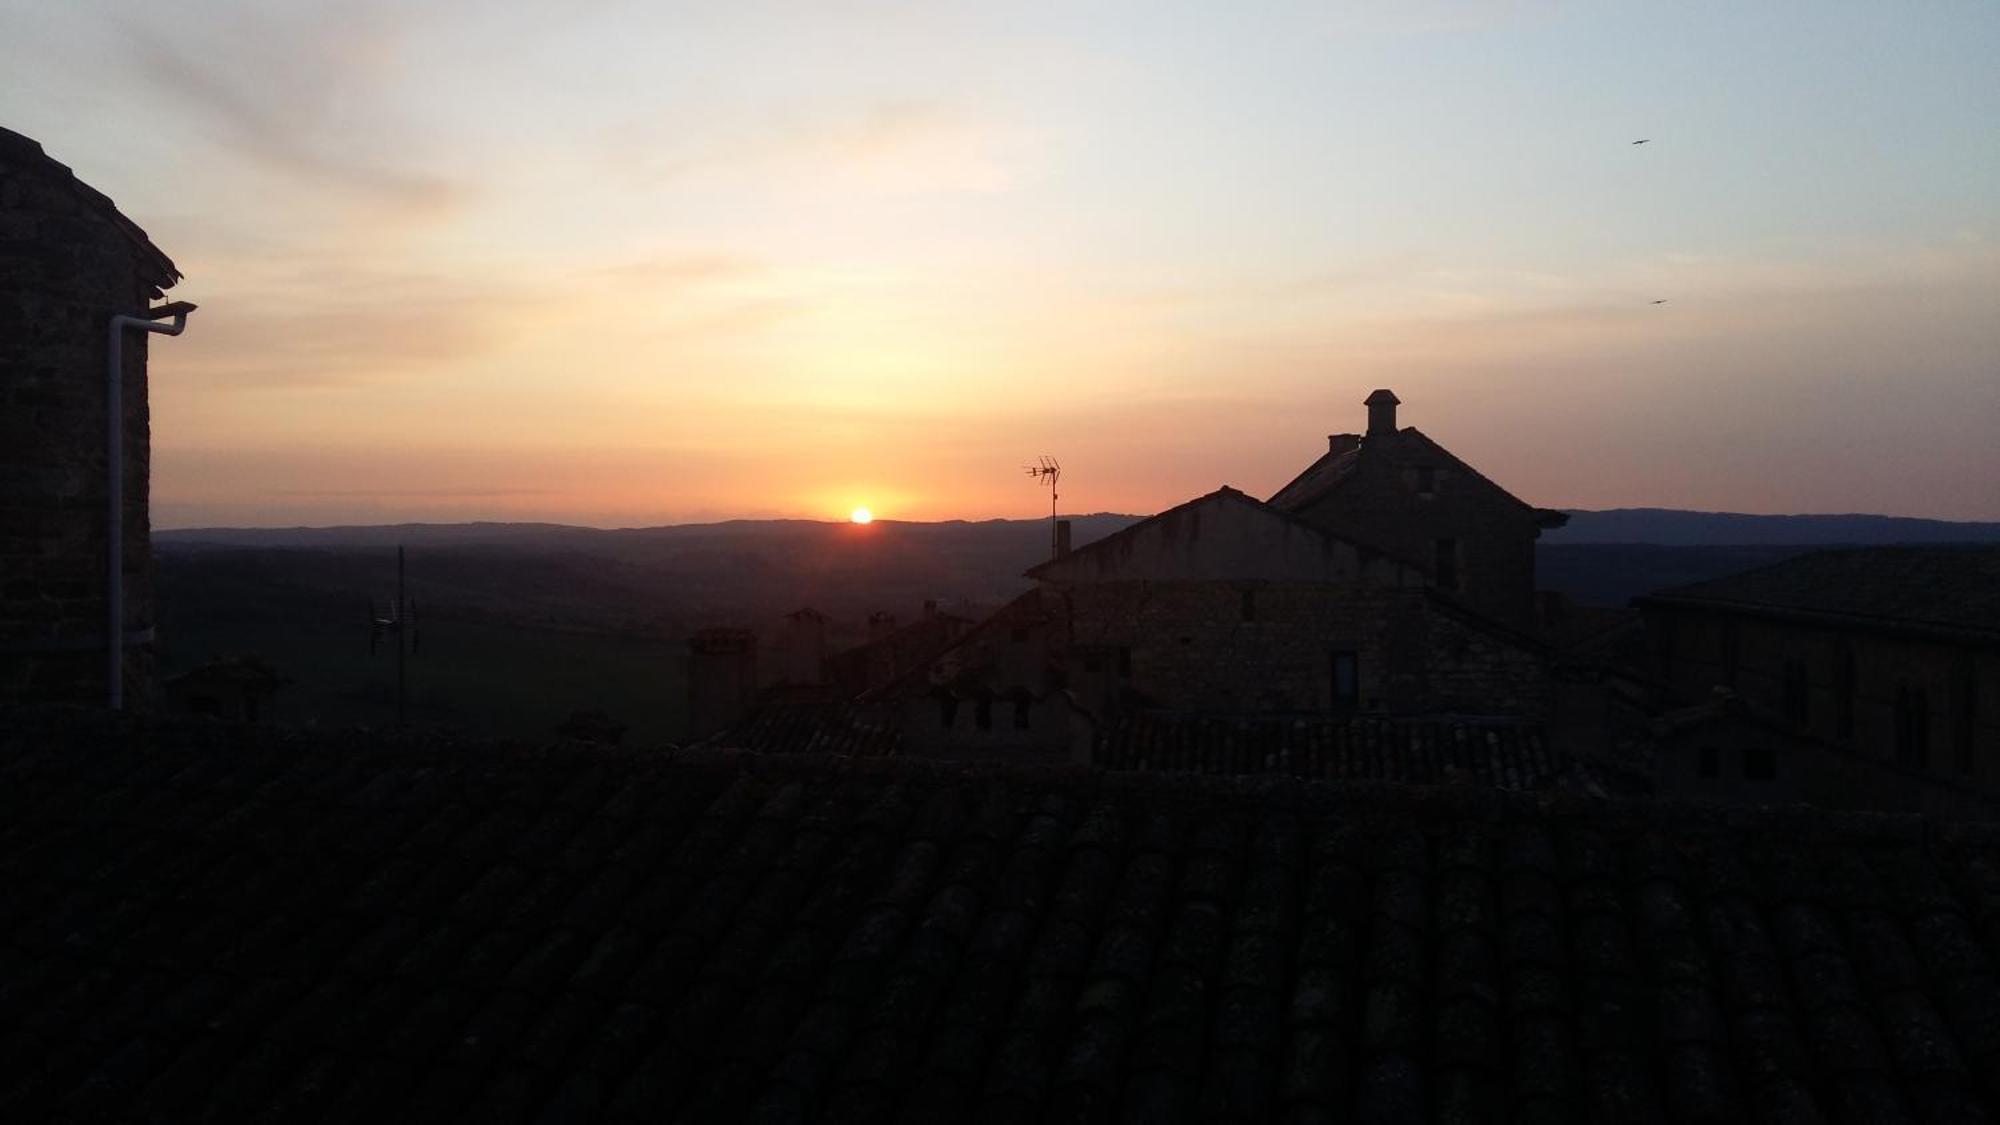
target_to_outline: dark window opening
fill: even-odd
[[[1711,746],[1701,746],[1699,750],[1698,773],[1701,778],[1708,779],[1718,777],[1720,770],[1720,756],[1718,748]]]
[[[1358,654],[1353,651],[1341,650],[1330,653],[1330,697],[1333,708],[1337,710],[1353,709],[1359,703]]]
[[[1026,627],[1016,626],[1011,630],[1010,637],[1014,643],[1022,643],[1028,640],[1029,632]]]
[[[1429,494],[1434,493],[1436,489],[1437,472],[1434,466],[1421,466],[1416,470],[1417,490],[1420,494]]]
[[[1755,781],[1770,781],[1776,778],[1776,757],[1774,749],[1770,747],[1746,747],[1743,751],[1743,775],[1746,780]]]
[[[975,724],[978,730],[990,730],[992,726],[992,698],[982,695],[976,702],[975,711]]]
[[[1835,670],[1836,736],[1842,739],[1851,739],[1854,734],[1854,726],[1856,683],[1856,661],[1852,649],[1843,643],[1837,657]]]
[[[1806,666],[1803,660],[1789,659],[1784,662],[1783,677],[1783,709],[1785,717],[1794,724],[1805,725],[1809,718],[1809,692]]]
[[[1121,648],[1116,649],[1117,675],[1122,679],[1129,679],[1132,674],[1132,660],[1129,648]],[[1187,638],[1182,638],[1184,644]]]
[[[940,723],[943,728],[948,729],[954,727],[958,706],[958,701],[955,697],[946,696],[939,699],[940,711]]]
[[[1240,617],[1243,622],[1254,622],[1256,618],[1255,591],[1250,589],[1241,590],[1240,605]]]
[[[1922,769],[1928,766],[1929,707],[1927,693],[1923,688],[1905,683],[1898,688],[1895,710],[1896,760],[1901,764]]]
[[[1014,729],[1021,730],[1028,729],[1030,725],[1030,697],[1025,691],[1015,692],[1012,701],[1013,708],[1012,723]]]
[[[1435,541],[1434,565],[1436,584],[1440,589],[1459,590],[1458,544],[1456,540],[1451,538],[1440,538]]]

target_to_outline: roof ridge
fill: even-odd
[[[52,173],[86,204],[102,213],[158,271],[147,279],[157,290],[170,288],[184,276],[168,256],[155,244],[141,227],[122,212],[111,198],[77,176],[72,168],[51,156],[39,142],[19,132],[0,126],[0,154],[19,156],[25,163],[37,163]]]
[[[1024,577],[1037,578],[1041,571],[1084,553],[1101,549],[1130,535],[1149,525],[1204,502],[1217,499],[1233,499],[1315,535],[1356,547],[1428,573],[1428,569],[1421,562],[1344,531],[1326,528],[1311,522],[1290,511],[1227,484],[1144,518],[1110,535],[1073,549],[1069,555],[1037,564],[1024,572]]]

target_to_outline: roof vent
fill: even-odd
[[[1367,435],[1371,437],[1391,435],[1397,433],[1396,409],[1400,401],[1392,391],[1387,389],[1376,389],[1364,402],[1368,409],[1368,420]]]

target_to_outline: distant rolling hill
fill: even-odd
[[[1647,508],[1574,511],[1567,526],[1543,533],[1543,545],[1607,544],[1652,544],[1668,546],[1791,546],[1922,544],[1970,542],[2000,542],[2000,522],[1961,522],[1861,514],[1825,515],[1762,515]]]
[[[610,530],[541,523],[418,524],[284,529],[205,528],[155,531],[161,666],[170,675],[218,655],[261,654],[296,682],[273,702],[272,718],[287,722],[380,723],[391,717],[391,661],[369,655],[368,606],[394,591],[396,545],[409,547],[409,586],[423,610],[425,651],[412,665],[413,715],[495,733],[545,733],[574,708],[599,708],[632,724],[635,739],[679,737],[686,637],[696,628],[719,623],[773,630],[789,611],[808,605],[832,616],[829,639],[835,649],[861,640],[869,613],[885,609],[909,621],[930,598],[975,615],[1028,587],[1022,572],[1050,554],[1047,520],[839,523],[794,520],[747,521]],[[2000,540],[2000,525],[1858,516],[1770,516],[1635,509],[1573,513],[1569,526],[1546,534],[1537,552],[1540,584],[1588,605],[1623,605],[1636,594],[1767,564],[1822,544]],[[1100,514],[1072,518],[1079,547],[1129,525],[1139,516]]]
[[[1542,533],[1537,552],[1538,583],[1588,605],[1618,606],[1641,594],[1767,565],[1821,547],[1954,543],[2000,543],[2000,523],[1960,522],[1860,514],[1832,515],[1760,515],[1642,508],[1571,512],[1567,526]]]
[[[163,530],[153,534],[163,582],[162,596],[208,580],[247,593],[279,584],[299,593],[340,588],[348,601],[383,595],[394,579],[394,546],[408,547],[410,581],[420,597],[438,610],[549,626],[666,634],[704,624],[760,621],[803,605],[856,621],[877,610],[911,614],[927,599],[994,605],[1026,588],[1022,572],[1050,554],[1050,528],[1047,520],[841,523],[771,520],[607,530],[548,524],[421,524],[320,528]],[[1080,546],[1130,524],[1136,516],[1073,516],[1073,541]]]
[[[925,599],[991,606],[1026,588],[1022,573],[1049,553],[1049,524],[1040,519],[853,524],[798,520],[747,520],[628,529],[601,529],[542,523],[416,524],[312,528],[158,530],[164,597],[219,585],[249,604],[270,588],[340,597],[349,605],[384,593],[393,578],[393,546],[411,549],[411,581],[435,610],[485,619],[666,637],[706,623],[759,623],[806,604],[849,622],[881,609],[908,615]],[[1572,512],[1569,526],[1545,533],[1538,550],[1541,584],[1591,604],[1620,605],[1635,594],[1766,564],[1818,545],[2000,541],[2000,525],[1865,515],[1756,515],[1651,509]],[[1097,514],[1071,518],[1078,547],[1129,525],[1140,516]]]

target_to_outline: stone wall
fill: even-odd
[[[1655,744],[1655,779],[1659,794],[1734,805],[1810,804],[1817,807],[1917,814],[1941,818],[1993,820],[2000,811],[2000,800],[1961,779],[1904,767],[1868,754],[1792,734],[1753,721],[1721,721],[1664,736]]]
[[[1505,636],[1442,607],[1432,606],[1428,618],[1426,680],[1430,712],[1475,715],[1548,715],[1552,706],[1552,689],[1546,657],[1535,648]]]
[[[0,702],[100,702],[105,698],[107,569],[105,379],[108,320],[114,313],[139,314],[155,293],[159,267],[146,261],[108,204],[43,155],[34,143],[0,129]],[[152,628],[154,621],[148,510],[149,448],[145,333],[131,333],[126,342],[122,388],[125,432],[124,493],[126,697],[130,706],[146,707],[153,692]]]
[[[1669,682],[1685,697],[1699,702],[1723,686],[1764,711],[1787,716],[1787,665],[1804,671],[1803,716],[1792,699],[1795,726],[1801,731],[1884,761],[1897,760],[1898,698],[1906,688],[1921,690],[1928,738],[1923,761],[1909,763],[1925,772],[1962,778],[1987,786],[2000,785],[2000,650],[1873,630],[1837,629],[1754,615],[1657,604],[1645,607],[1647,629]],[[1841,665],[1852,660],[1851,704],[1842,701]]]
[[[1324,499],[1301,510],[1300,517],[1331,530],[1360,536],[1430,567],[1438,538],[1457,541],[1459,582],[1455,594],[1477,611],[1522,629],[1534,625],[1535,545],[1539,532],[1533,513],[1484,480],[1453,465],[1450,459],[1431,452],[1423,441],[1398,436],[1377,452],[1366,447],[1346,480]],[[1431,491],[1422,492],[1420,470],[1428,468]]]
[[[1001,696],[982,702],[978,698],[948,699],[945,693],[908,696],[899,702],[904,752],[923,756],[1055,761],[1066,760],[1080,730],[1088,735],[1089,720],[1071,705],[1066,694],[1058,690],[1037,695]]]
[[[1426,590],[1373,584],[1196,582],[1087,583],[1064,591],[1072,624],[1072,680],[1086,706],[1126,697],[1172,709],[1243,713],[1342,710],[1335,696],[1333,653],[1353,652],[1358,685],[1353,710],[1402,714],[1455,713],[1540,716],[1546,712],[1549,691],[1545,663],[1539,652],[1436,605]]]

